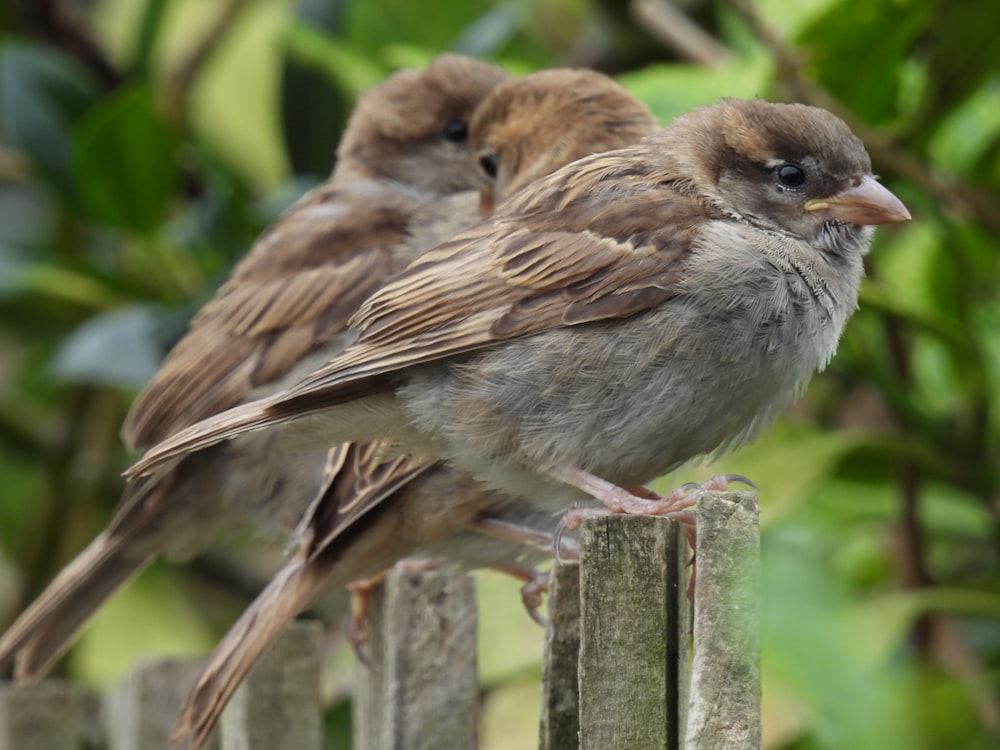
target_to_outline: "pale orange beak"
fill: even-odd
[[[898,198],[870,175],[865,175],[849,187],[828,198],[811,200],[805,204],[805,211],[825,211],[831,218],[858,225],[877,225],[903,222],[911,219],[911,214]]]

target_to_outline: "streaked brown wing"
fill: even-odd
[[[297,535],[307,541],[307,555],[311,556],[322,552],[348,527],[414,478],[434,466],[435,462],[411,456],[391,456],[392,446],[389,441],[375,441],[367,443],[342,444],[330,450],[323,476],[323,483],[315,499],[303,517]]]
[[[383,378],[407,367],[494,345],[504,340],[569,325],[628,316],[662,303],[676,293],[677,270],[697,238],[697,226],[712,214],[709,207],[677,190],[662,174],[643,174],[643,161],[604,154],[575,163],[576,171],[563,170],[514,197],[492,221],[481,223],[419,258],[403,273],[368,299],[350,322],[361,331],[357,343],[301,383],[278,394],[211,417],[152,448],[127,474],[132,477],[153,471],[164,462],[260,427],[296,419],[389,385]]]
[[[659,304],[675,293],[677,270],[695,240],[698,225],[707,215],[707,208],[665,184],[625,180],[636,175],[617,172],[601,155],[588,162],[605,165],[603,172],[595,172],[590,191],[546,181],[541,195],[521,197],[491,223],[483,223],[426,254],[364,303],[351,323],[361,331],[357,344],[285,395],[290,399],[363,378],[379,376],[412,365],[487,346],[509,339],[562,326],[631,315]],[[608,193],[618,196],[611,200],[602,200]]]
[[[357,307],[390,274],[402,269],[407,258],[397,258],[391,251],[406,238],[405,206],[392,207],[391,196],[369,194],[328,183],[304,198],[260,238],[229,279],[192,321],[190,330],[167,357],[160,370],[135,401],[122,433],[131,447],[148,446],[186,426],[238,403],[256,388],[284,374],[300,358],[342,330]]]

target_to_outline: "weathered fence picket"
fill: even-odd
[[[580,593],[581,609],[579,668],[580,722],[579,750],[603,750],[617,748],[679,750],[680,676],[681,649],[686,623],[680,623],[678,599],[683,596],[677,525],[663,518],[642,516],[616,517],[605,515],[585,519],[581,531]]]
[[[60,680],[49,680],[38,684],[16,689],[9,685],[0,683],[0,750],[84,750],[86,738],[84,710],[87,703],[84,692],[79,686]]]
[[[578,673],[580,642],[580,583],[578,562],[554,565],[550,577],[550,590],[542,686],[539,750],[557,750],[577,745],[579,733],[579,696]]]
[[[142,660],[135,665],[127,677],[107,693],[104,702],[104,721],[108,750],[144,750],[148,748],[166,748],[171,731],[184,700],[204,666],[204,658],[156,658]],[[215,730],[204,745],[205,750],[219,750],[219,731]]]
[[[224,711],[220,722],[221,750],[274,750],[281,748],[300,750],[322,750],[323,742],[320,685],[321,628],[317,622],[298,622],[292,624],[253,668]]]
[[[758,586],[760,562],[758,506],[755,493],[708,493],[699,500],[697,553],[697,581],[694,592],[693,654],[685,750],[740,750],[760,748],[762,740]]]
[[[479,704],[476,643],[477,613],[474,580],[469,574],[460,575],[443,570],[418,571],[393,570],[373,599],[369,619],[369,653],[372,669],[361,667],[354,708],[355,750],[453,750],[477,747]]]

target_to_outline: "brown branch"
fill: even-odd
[[[0,145],[0,183],[11,183],[25,181],[31,174],[31,167],[26,156],[20,152]]]
[[[115,89],[123,82],[123,76],[112,63],[105,52],[93,38],[80,17],[65,7],[57,0],[23,0],[20,4],[22,14],[26,22],[26,26],[76,60],[93,74],[105,90],[110,91]]]
[[[931,644],[939,662],[947,665],[955,677],[966,689],[972,701],[981,723],[988,733],[990,739],[1000,739],[1000,698],[995,693],[988,670],[973,654],[955,619],[942,614],[933,621]]]
[[[168,111],[175,122],[184,122],[191,90],[198,75],[209,59],[217,50],[242,13],[249,4],[249,0],[227,0],[216,18],[188,55],[176,65],[169,75],[166,88],[167,92]]]
[[[921,517],[920,491],[921,477],[913,459],[904,458],[894,462],[893,470],[901,498],[900,519],[896,538],[897,556],[902,586],[907,589],[925,589],[935,585],[927,567],[925,535]],[[936,616],[928,612],[917,617],[913,625],[912,634],[917,647],[925,659],[930,654],[933,623]]]
[[[695,63],[711,67],[718,67],[732,62],[735,58],[731,51],[667,0],[633,0],[629,8],[630,13],[635,21],[648,31],[651,35],[667,46],[682,59]]]
[[[913,458],[905,456],[893,461],[893,471],[899,491],[901,501],[899,525],[896,534],[896,557],[902,586],[907,589],[925,589],[934,585],[927,563],[925,536],[921,514],[921,472]],[[890,316],[884,320],[888,358],[894,378],[905,387],[912,386],[912,365],[909,344],[904,326],[898,318]],[[915,620],[912,629],[912,636],[921,655],[926,659],[930,654],[934,614],[924,613]],[[893,418],[904,431],[910,428],[905,417],[896,411]]]

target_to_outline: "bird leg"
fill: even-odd
[[[367,622],[370,611],[372,592],[384,581],[391,569],[391,567],[374,576],[366,579],[361,579],[348,583],[346,587],[350,596],[350,615],[346,629],[345,636],[359,662],[371,671],[375,671],[375,666],[371,659],[363,649],[368,640],[368,631]]]
[[[572,508],[565,513],[555,538],[560,538],[564,529],[573,530],[578,528],[585,517],[606,513],[664,516],[681,523],[688,541],[693,550],[696,539],[696,515],[688,509],[697,503],[698,496],[703,492],[713,490],[725,490],[734,482],[744,483],[756,489],[756,484],[741,475],[723,475],[715,477],[702,484],[688,483],[663,496],[658,495],[647,488],[622,488],[590,473],[572,466],[561,465],[551,468],[550,473],[557,478],[583,491],[604,504],[605,508]]]
[[[639,515],[665,515],[686,509],[692,505],[684,493],[675,498],[676,492],[664,497],[652,498],[650,492],[644,488],[640,495],[605,480],[593,474],[569,465],[558,465],[550,469],[549,473],[564,482],[579,489],[604,504],[609,512]]]
[[[732,483],[743,483],[757,490],[757,485],[746,477],[733,474],[716,476],[702,484],[686,483],[665,496],[661,496],[645,487],[622,488],[574,467],[560,467],[552,474],[585,492],[605,504],[605,508],[583,507],[574,507],[565,512],[554,536],[557,544],[565,531],[578,529],[584,518],[589,516],[616,513],[659,515],[665,516],[681,524],[691,550],[696,549],[696,514],[689,510],[696,503],[700,494],[707,491],[720,491],[728,489]],[[687,595],[688,599],[692,601],[696,577],[693,556]]]
[[[565,544],[554,535],[531,527],[484,515],[478,517],[470,524],[471,528],[485,535],[547,552],[553,551],[557,560],[579,560],[579,549],[575,543],[567,540]],[[544,627],[547,621],[538,611],[543,595],[548,592],[550,573],[515,564],[493,566],[498,570],[526,582],[521,589],[522,601],[529,615],[535,622]]]
[[[542,551],[548,553],[553,551],[557,540],[553,534],[528,526],[485,515],[479,515],[469,526],[474,530],[488,536]],[[566,544],[554,552],[557,560],[579,560],[579,547],[573,542],[567,540]]]
[[[350,595],[350,616],[346,629],[346,638],[359,661],[373,671],[375,666],[362,648],[368,643],[368,621],[371,605],[371,598],[375,589],[384,582],[391,571],[422,572],[437,569],[442,563],[436,560],[404,559],[372,577],[349,582],[345,587]]]

